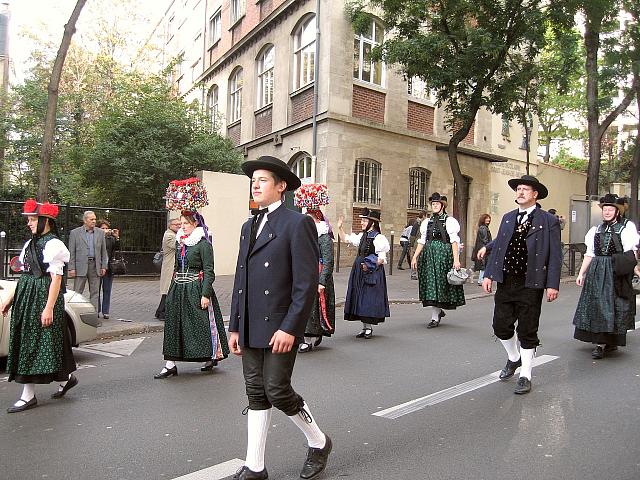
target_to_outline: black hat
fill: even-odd
[[[515,191],[519,185],[526,185],[531,186],[534,190],[538,192],[537,200],[542,200],[548,196],[548,189],[541,183],[537,179],[537,178],[531,175],[523,175],[519,178],[511,179],[508,182],[509,186]]]
[[[369,218],[370,212],[370,210],[369,209],[365,207],[362,211],[359,216],[359,218]]]
[[[447,197],[438,193],[439,192],[435,192],[428,198],[429,202],[438,202],[442,204],[443,208],[447,208]]]
[[[602,209],[603,206],[612,206],[617,208],[620,213],[623,213],[624,207],[617,195],[610,193],[608,193],[601,197],[599,203],[599,207]]]
[[[367,218],[375,221],[380,222],[381,214],[381,212],[377,210],[371,210],[368,215]]]
[[[246,175],[251,178],[255,170],[263,169],[273,172],[286,182],[287,186],[286,190],[291,191],[295,190],[301,186],[301,181],[291,170],[286,163],[279,159],[271,156],[262,156],[255,160],[247,161],[241,164],[241,168]]]

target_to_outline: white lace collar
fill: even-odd
[[[319,237],[324,234],[328,234],[329,232],[329,228],[328,224],[324,221],[319,221],[321,222],[316,223],[317,232],[318,236]]]
[[[179,243],[183,244],[187,246],[194,246],[205,236],[204,231],[202,227],[196,227],[190,235],[185,238],[183,238],[185,234],[181,227],[176,234],[176,237]]]

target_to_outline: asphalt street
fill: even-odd
[[[358,325],[339,320],[337,334],[310,353],[298,356],[293,385],[306,400],[322,429],[332,437],[335,446],[326,471],[320,478],[383,479],[603,479],[631,480],[640,478],[640,343],[637,332],[628,334],[628,346],[599,361],[591,360],[589,345],[573,340],[571,321],[579,293],[575,286],[563,284],[559,300],[543,306],[539,358],[548,362],[533,368],[533,392],[523,396],[514,395],[515,378],[506,382],[482,381],[503,367],[507,356],[491,332],[492,297],[476,298],[455,312],[449,312],[438,329],[426,330],[426,311],[418,305],[392,305],[392,318],[375,329],[372,340],[354,339]],[[0,411],[0,479],[173,479],[209,468],[199,478],[222,479],[211,467],[245,456],[247,419],[240,414],[246,403],[239,357],[224,360],[214,373],[200,373],[198,364],[178,364],[179,376],[155,381],[152,375],[162,368],[162,333],[153,333],[99,345],[86,345],[76,352],[80,384],[61,400],[49,399],[55,385],[37,387],[38,408],[12,416]],[[305,438],[281,412],[273,412],[265,459],[270,479],[296,479],[306,455]],[[0,404],[3,408],[15,402],[21,386],[0,380]],[[396,418],[373,415],[398,405],[431,395]],[[459,385],[475,384],[463,391]]]

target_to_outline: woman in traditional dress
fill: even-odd
[[[340,217],[337,223],[340,238],[349,244],[359,248],[350,274],[344,309],[344,320],[362,322],[362,330],[355,337],[369,339],[374,335],[372,326],[384,322],[390,315],[384,266],[387,262],[386,255],[390,248],[389,242],[385,236],[380,233],[380,211],[373,211],[365,208],[360,217],[362,230],[359,234],[352,233],[347,235],[343,228],[344,218]]]
[[[329,337],[335,332],[335,297],[333,275],[334,262],[332,234],[323,214],[319,208],[307,209],[306,214],[312,218],[316,225],[320,250],[319,278],[318,291],[312,312],[305,329],[305,341],[298,346],[299,353],[308,352],[320,344],[324,336]]]
[[[620,221],[620,206],[615,195],[608,194],[601,198],[599,204],[602,210],[603,223],[590,229],[585,236],[586,252],[576,280],[577,285],[583,287],[573,320],[575,339],[596,345],[591,354],[594,359],[601,359],[606,354],[626,344],[626,331],[635,328],[636,301],[631,282],[636,264],[635,252],[639,239],[637,229],[628,227],[630,222]]]
[[[452,268],[458,271],[461,267],[459,256],[459,248],[460,240],[459,236],[460,226],[457,220],[446,213],[447,197],[436,192],[429,197],[432,210],[432,214],[428,221],[422,221],[420,229],[421,235],[412,260],[412,269],[417,267],[419,282],[419,297],[424,307],[431,307],[431,320],[426,328],[434,328],[439,326],[441,318],[445,316],[444,310],[454,309],[465,304],[463,285],[450,285],[447,280],[447,274]]]
[[[59,206],[47,203],[40,204],[30,198],[24,205],[23,215],[27,216],[27,223],[33,237],[25,243],[19,258],[22,268],[22,273],[13,295],[8,298],[0,298],[0,309],[5,316],[12,305],[8,359],[7,364],[8,382],[15,381],[24,385],[21,397],[7,412],[14,413],[36,407],[35,384],[47,384],[53,382],[61,382],[58,390],[51,398],[62,398],[67,391],[78,384],[78,380],[72,374],[76,368],[71,346],[71,340],[64,313],[64,289],[62,282],[64,266],[69,260],[70,254],[64,243],[57,238],[57,228],[55,223]]]
[[[491,220],[491,216],[486,213],[479,216],[478,227],[474,249],[472,253],[472,259],[474,262],[474,268],[479,274],[477,284],[481,285],[484,278],[484,272],[486,265],[486,258],[480,259],[477,258],[477,252],[488,244],[493,239],[489,227]]]
[[[180,218],[181,227],[176,236],[177,241],[175,271],[166,301],[166,314],[164,332],[163,352],[166,363],[162,370],[153,378],[162,379],[178,374],[176,361],[205,362],[200,371],[211,371],[218,361],[227,357],[229,353],[228,343],[219,304],[213,288],[215,276],[214,269],[213,251],[203,217],[196,212],[183,211]]]
[[[115,252],[120,250],[119,229],[111,229],[110,223],[105,219],[101,219],[97,221],[96,226],[104,231],[105,235],[105,242],[108,259],[108,266],[105,275],[101,279],[101,285],[102,297],[99,314],[102,313],[103,319],[109,319],[111,296],[114,275],[111,269],[111,262],[115,256]]]

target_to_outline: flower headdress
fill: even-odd
[[[300,208],[317,209],[321,206],[329,204],[329,198],[327,185],[321,184],[306,184],[301,186],[295,191],[294,198],[294,205]]]
[[[40,203],[33,199],[29,199],[24,203],[22,215],[29,216],[40,216],[49,218],[53,220],[56,220],[59,213],[59,209],[58,205],[49,203],[50,202]]]
[[[166,192],[166,208],[170,210],[187,211],[194,212],[199,208],[201,208],[209,204],[205,187],[198,178],[193,177],[182,180],[174,180],[170,182]]]

